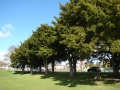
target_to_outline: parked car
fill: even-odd
[[[91,67],[86,71],[91,72],[101,72],[101,71],[100,67]]]

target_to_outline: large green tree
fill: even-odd
[[[21,45],[19,49],[15,51],[15,53],[11,55],[12,60],[15,60],[14,64],[18,62],[21,63],[20,61],[23,57],[27,58],[27,62],[31,65],[35,65],[37,61],[41,61],[44,60],[46,69],[46,75],[47,73],[47,63],[54,61],[55,60],[49,60],[57,57],[59,57],[59,59],[67,59],[69,60],[70,72],[70,76],[73,76],[73,67],[77,67],[75,65],[75,61],[76,56],[80,56],[82,60],[90,56],[95,46],[102,46],[101,51],[105,51],[110,53],[112,54],[113,70],[115,74],[119,74],[120,56],[120,49],[119,51],[120,43],[120,14],[120,1],[118,0],[70,0],[70,2],[68,2],[64,5],[60,5],[61,13],[60,11],[60,15],[57,19],[55,16],[57,22],[53,22],[54,26],[50,26],[46,24],[42,24],[41,26],[37,28],[35,32],[33,32],[32,36]],[[17,55],[22,55],[18,58]],[[23,50],[24,54],[21,51]],[[75,68],[74,71],[76,71]]]
[[[33,34],[34,38],[35,36],[35,41],[37,45],[36,47],[38,48],[37,52],[37,56],[42,58],[44,61],[45,70],[45,74],[48,74],[48,60],[51,56],[56,55],[55,46],[52,46],[55,44],[53,44],[56,40],[57,39],[56,36],[56,32],[55,32],[53,27],[46,24],[42,24],[41,26],[37,28],[35,32]]]
[[[99,42],[99,43],[102,47],[103,51],[106,51],[112,54],[112,58],[111,62],[112,60],[113,71],[115,75],[118,75],[119,73],[120,57],[120,53],[119,49],[120,45],[119,43],[120,37],[120,33],[119,35],[120,31],[120,6],[119,8],[120,4],[120,1],[118,0],[98,0],[97,3],[98,3],[97,7],[101,9],[101,11],[103,14],[103,15],[100,20],[101,21],[97,22],[97,26],[95,34],[95,38],[98,38],[97,42]]]
[[[113,59],[113,69],[115,73],[118,73],[119,59],[119,50],[118,48],[116,53],[112,51],[111,50],[113,46],[120,38],[120,25],[119,27],[120,21],[120,1],[118,0],[69,0],[71,1],[63,5],[60,4],[60,9],[62,10],[60,13],[60,17],[58,18],[56,18],[59,28],[60,27],[60,31],[58,27],[60,38],[60,44],[64,44],[66,49],[72,51],[75,46],[77,48],[76,44],[76,40],[75,36],[79,36],[79,42],[77,43],[81,43],[79,45],[80,48],[78,49],[81,53],[80,52],[81,57],[83,57],[87,54],[91,55],[90,54],[90,50],[91,52],[94,45],[94,44],[102,46],[102,49],[106,49],[104,48],[107,47],[108,47],[110,52],[111,52],[114,58],[114,56],[117,57]],[[85,34],[84,39],[82,42],[80,39],[84,38],[80,36],[71,31],[71,28],[76,28],[76,27],[80,28],[77,30],[81,30],[81,28],[83,28],[82,32],[79,31],[82,36],[83,34],[84,32]],[[117,45],[115,45],[119,48],[119,44]],[[70,50],[69,48],[71,47],[72,49]],[[73,51],[74,53],[76,52],[74,51]],[[89,53],[85,53],[88,52],[89,52]],[[110,47],[111,45],[111,49]],[[103,50],[104,51],[106,50]]]
[[[66,50],[66,53],[68,58],[67,58],[69,62],[70,70],[70,76],[73,76],[73,60],[72,56],[73,56],[79,53],[80,51],[80,47],[83,47],[83,43],[85,39],[85,35],[84,30],[81,26],[81,28],[79,27],[69,27],[71,28],[64,26],[60,26],[57,28],[59,33],[58,39],[59,37],[59,44],[64,46],[64,50]]]
[[[24,44],[20,44],[22,45],[20,46],[13,51],[15,52],[12,52],[10,56],[11,60],[11,64],[12,62],[11,66],[16,68],[20,68],[20,66],[24,74],[24,72],[25,65],[29,64],[28,63],[26,55],[26,50],[24,46]]]
[[[95,28],[95,27],[92,23],[91,25],[92,20],[90,19],[94,16],[89,16],[96,12],[96,8],[94,11],[94,8],[91,7],[92,5],[88,3],[87,3],[83,0],[79,0],[76,2],[73,1],[75,0],[72,0],[64,5],[61,5],[60,3],[60,8],[62,11],[60,13],[60,17],[55,19],[57,20],[57,24],[53,22],[56,26],[58,34],[59,44],[64,45],[64,49],[67,50],[69,63],[70,69],[70,76],[73,76],[73,69],[74,63],[72,62],[76,61],[71,57],[78,55],[76,54],[80,54],[81,58],[85,58],[90,55],[94,45],[92,41],[92,38],[94,34]]]

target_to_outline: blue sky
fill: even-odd
[[[20,45],[20,41],[24,41],[32,35],[32,31],[34,30],[42,24],[47,23],[47,24],[51,24],[51,23],[54,19],[55,21],[54,16],[59,16],[60,9],[59,7],[59,3],[64,4],[70,1],[68,0],[0,0],[0,57],[5,53],[7,52],[9,47],[13,45],[17,46]]]

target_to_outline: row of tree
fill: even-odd
[[[52,72],[54,72],[54,65],[55,61],[59,61],[68,60],[69,62],[70,72],[70,76],[73,76],[73,73],[76,72],[76,63],[79,58],[82,60],[91,56],[96,46],[100,46],[102,48],[96,52],[100,53],[105,53],[103,52],[111,53],[112,57],[111,61],[113,66],[114,74],[118,75],[119,73],[120,59],[120,1],[118,0],[70,0],[70,2],[68,2],[64,5],[60,5],[61,12],[59,18],[55,17],[56,21],[52,21],[52,25],[45,24],[41,24],[26,41],[22,42],[20,46],[17,48],[15,50],[11,55],[10,57],[11,57],[12,66],[21,65],[22,67],[23,72],[24,70],[25,65],[30,65],[31,70],[31,74],[32,72],[33,67],[40,67],[40,71],[41,70],[41,66],[45,66],[45,74],[49,73],[48,72],[48,63],[52,63]]]

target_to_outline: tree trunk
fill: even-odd
[[[22,65],[22,69],[21,67],[22,70],[22,73],[24,73],[25,65]]]
[[[47,60],[44,61],[45,69],[45,75],[49,74],[48,73],[48,67]]]
[[[70,74],[71,78],[73,75],[73,71],[72,60],[70,56],[69,57],[69,62]]]
[[[116,76],[120,75],[119,74],[119,62],[120,62],[119,58],[119,54],[118,53],[114,53],[116,54],[113,54],[113,59],[112,57],[113,61],[113,74]]]
[[[55,62],[56,61],[52,60],[52,73],[54,73],[54,66]]]
[[[39,70],[41,73],[41,62],[39,66]]]
[[[30,64],[30,73],[33,74],[33,66],[34,65]]]
[[[78,72],[76,70],[76,64],[77,62],[74,58],[73,61],[73,69],[74,73]]]

